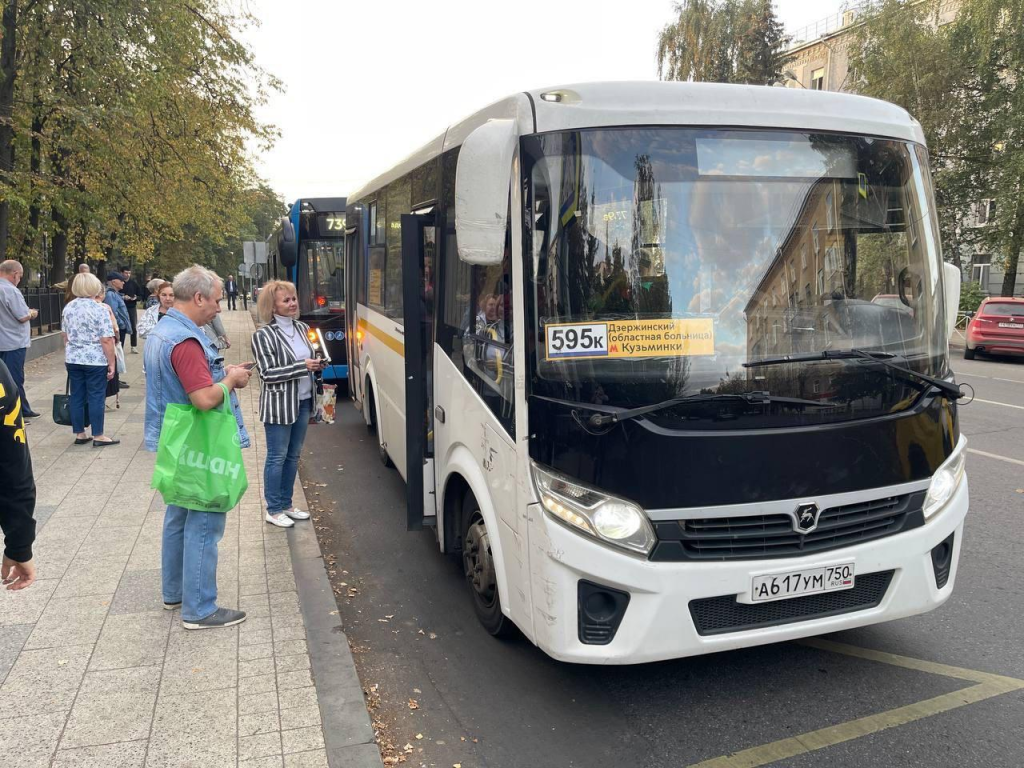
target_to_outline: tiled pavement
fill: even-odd
[[[123,441],[116,447],[73,446],[71,429],[54,425],[49,415],[53,393],[64,390],[63,353],[55,353],[27,364],[28,398],[41,416],[27,426],[38,491],[36,558],[39,580],[27,590],[0,593],[0,753],[20,768],[39,766],[279,766],[311,768],[328,765],[321,718],[286,531],[264,524],[261,503],[263,432],[257,420],[258,376],[239,395],[254,446],[243,453],[250,486],[239,507],[228,515],[226,533],[220,545],[218,574],[219,604],[248,611],[248,621],[234,628],[185,633],[178,612],[163,611],[160,588],[160,540],[164,507],[158,494],[149,488],[154,456],[143,449],[144,385],[140,355],[126,355],[130,389],[122,392],[120,410],[108,410],[105,433]],[[229,363],[249,359],[252,321],[248,311],[222,314],[233,345],[225,354]]]

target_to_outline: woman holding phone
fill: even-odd
[[[317,358],[307,338],[309,326],[297,319],[298,303],[295,285],[291,282],[272,280],[261,289],[257,303],[257,315],[264,325],[253,335],[252,346],[258,371],[263,383],[259,404],[259,416],[265,427],[267,442],[264,485],[266,506],[266,522],[285,528],[293,526],[295,520],[307,520],[310,514],[292,505],[292,493],[302,447],[312,410],[316,382],[315,376],[326,364]]]

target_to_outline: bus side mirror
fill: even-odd
[[[297,242],[294,227],[289,218],[283,217],[280,222],[280,229],[277,236],[277,247],[278,253],[282,266],[291,268],[297,263]]]
[[[947,262],[943,262],[945,309],[947,324],[947,337],[952,335],[955,330],[960,299],[962,278],[960,270],[954,265]]]
[[[476,128],[465,140],[459,152],[455,188],[456,228],[459,256],[462,261],[475,265],[496,265],[501,263],[504,255],[512,164],[518,136],[515,120],[496,119]]]

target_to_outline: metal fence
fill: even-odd
[[[61,314],[64,303],[64,292],[59,290],[47,288],[25,288],[24,292],[26,301],[30,309],[36,309],[39,315],[30,322],[33,334],[38,336],[60,330],[61,326]]]
[[[822,37],[833,33],[856,22],[864,15],[879,7],[881,3],[877,0],[862,0],[856,2],[847,3],[840,11],[799,29],[790,34],[789,48],[817,40]]]

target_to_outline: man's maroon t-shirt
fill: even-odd
[[[174,347],[171,354],[172,367],[179,378],[187,394],[213,385],[213,381],[204,351],[198,341],[194,339],[187,339]]]

